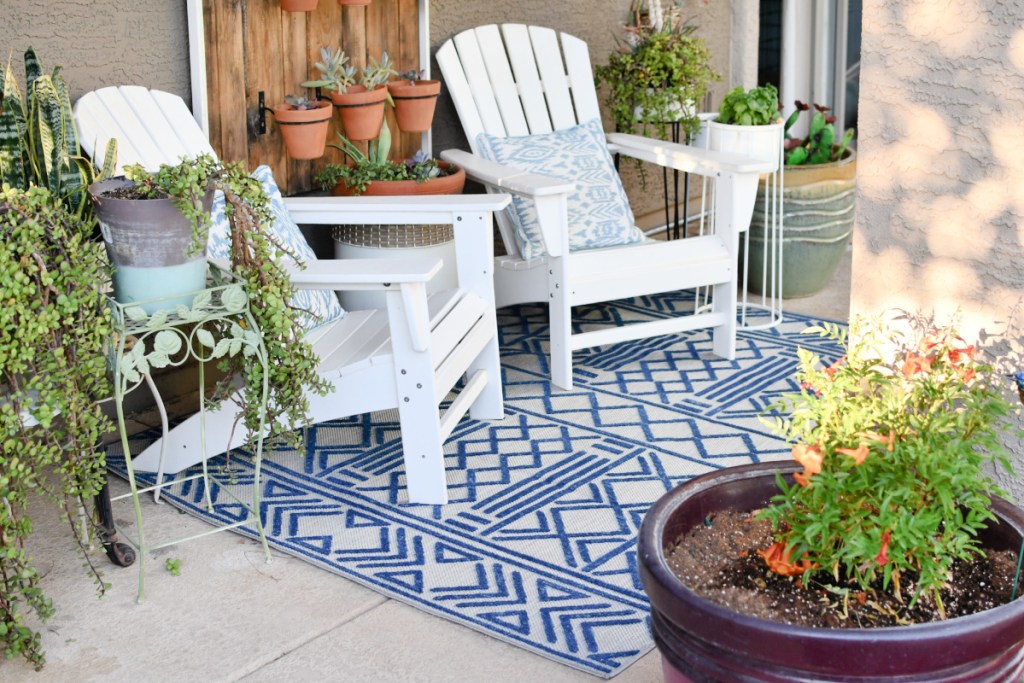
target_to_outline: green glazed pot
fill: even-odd
[[[836,162],[815,165],[784,167],[782,202],[782,296],[786,299],[810,296],[822,290],[833,276],[850,242],[854,225],[856,154],[850,149],[844,158]],[[763,294],[765,252],[767,248],[770,264],[778,246],[777,240],[765,226],[766,207],[771,215],[771,206],[765,202],[766,186],[762,178],[750,228],[750,244],[748,289],[755,294]]]

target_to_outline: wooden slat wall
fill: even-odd
[[[282,12],[278,0],[204,0],[204,11],[211,143],[224,160],[245,160],[251,169],[260,164],[270,165],[285,195],[313,190],[312,177],[327,161],[343,161],[343,154],[329,147],[323,158],[313,161],[296,161],[287,157],[275,120],[268,114],[267,135],[257,136],[258,93],[263,90],[268,108],[282,101],[286,94],[313,95],[300,87],[301,82],[319,77],[312,64],[319,59],[320,45],[340,46],[356,66],[363,67],[370,56],[377,58],[386,50],[400,72],[425,67],[419,63],[418,0],[374,0],[367,6],[341,6],[334,0],[319,0],[317,9],[308,13]],[[394,137],[392,159],[411,157],[420,147],[420,134],[399,134],[390,109],[387,117]],[[338,114],[334,115],[328,142],[336,140],[336,133],[341,130]]]

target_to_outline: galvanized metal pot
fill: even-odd
[[[712,514],[727,509],[749,511],[763,506],[777,491],[775,471],[790,474],[800,467],[795,463],[765,463],[731,468],[692,479],[664,495],[645,516],[639,535],[640,576],[652,605],[652,630],[663,659],[666,682],[710,681],[861,683],[973,683],[1018,682],[1024,675],[1024,598],[984,612],[940,622],[873,629],[819,629],[787,625],[739,614],[698,597],[673,574],[665,558],[665,549]],[[999,497],[991,505],[999,521],[981,535],[985,548],[1018,550],[1024,533],[1024,512]]]
[[[178,304],[190,305],[193,298],[182,295],[205,288],[206,268],[205,248],[191,254],[189,248],[192,241],[192,226],[174,206],[170,199],[121,199],[103,195],[109,191],[133,185],[132,181],[120,177],[94,183],[88,189],[110,259],[114,267],[114,296],[121,304],[161,298],[159,303],[148,303],[142,307],[148,312],[174,307]],[[209,211],[214,196],[212,190],[203,198],[204,210]]]

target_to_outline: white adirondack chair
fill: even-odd
[[[314,329],[307,337],[321,359],[320,374],[332,381],[335,390],[326,397],[311,397],[313,422],[393,408],[399,410],[409,502],[439,504],[447,503],[442,444],[467,411],[476,419],[502,419],[503,407],[491,269],[493,244],[491,216],[507,204],[508,196],[455,196],[371,198],[292,198],[285,201],[298,224],[452,224],[455,232],[458,288],[427,295],[424,284],[441,269],[441,259],[320,260],[293,274],[295,287],[340,290],[376,290],[386,292],[386,310],[350,311],[341,319]],[[177,96],[140,87],[106,88],[87,94],[76,103],[75,116],[86,152],[101,164],[108,138],[118,138],[118,166],[139,162],[148,169],[213,150],[182,100]],[[240,444],[242,430],[228,443],[236,413],[233,405],[225,401],[225,410],[205,413],[206,454],[200,447],[200,415],[195,415],[168,432],[166,456],[161,463],[161,439],[132,460],[135,470],[174,473]],[[442,414],[438,406],[463,376],[468,377],[459,395]]]
[[[572,387],[572,352],[578,349],[701,328],[713,328],[713,349],[717,355],[730,359],[735,355],[738,235],[749,227],[759,173],[768,170],[766,165],[740,156],[704,150],[628,134],[607,134],[610,151],[711,179],[714,185],[713,224],[706,235],[671,242],[649,241],[632,245],[569,251],[566,199],[575,184],[488,161],[480,156],[479,134],[508,137],[547,133],[601,118],[587,45],[577,38],[545,28],[508,24],[484,26],[462,32],[443,44],[436,56],[473,153],[457,150],[444,151],[440,156],[465,168],[468,175],[494,191],[523,195],[535,201],[547,257],[523,260],[508,220],[498,217],[507,255],[496,258],[496,297],[498,307],[527,302],[549,303],[552,383],[567,389]],[[711,308],[673,318],[581,333],[572,332],[571,310],[573,306],[711,285],[713,297]]]

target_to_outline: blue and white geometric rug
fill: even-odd
[[[793,379],[798,344],[834,361],[839,349],[813,335],[799,335],[814,320],[791,314],[775,329],[739,332],[736,361],[713,357],[709,334],[702,331],[614,345],[575,353],[573,391],[553,390],[548,381],[546,308],[525,306],[500,310],[506,418],[499,422],[462,421],[446,446],[450,504],[442,506],[407,505],[397,417],[387,412],[324,423],[310,429],[306,457],[270,448],[264,456],[263,505],[268,536],[272,546],[416,607],[600,677],[610,678],[652,648],[647,602],[636,571],[636,539],[642,517],[655,500],[682,481],[713,469],[787,456],[788,450],[758,419],[758,413],[780,393],[798,389]],[[577,321],[585,327],[614,324],[622,319],[656,319],[693,302],[685,296],[664,295],[576,309]],[[245,511],[218,488],[212,517],[205,512],[199,487],[189,482],[165,493],[172,502],[197,516],[219,522],[245,518]],[[252,485],[245,459],[232,459],[243,471],[237,482]],[[116,445],[109,450],[113,462],[120,451]]]

